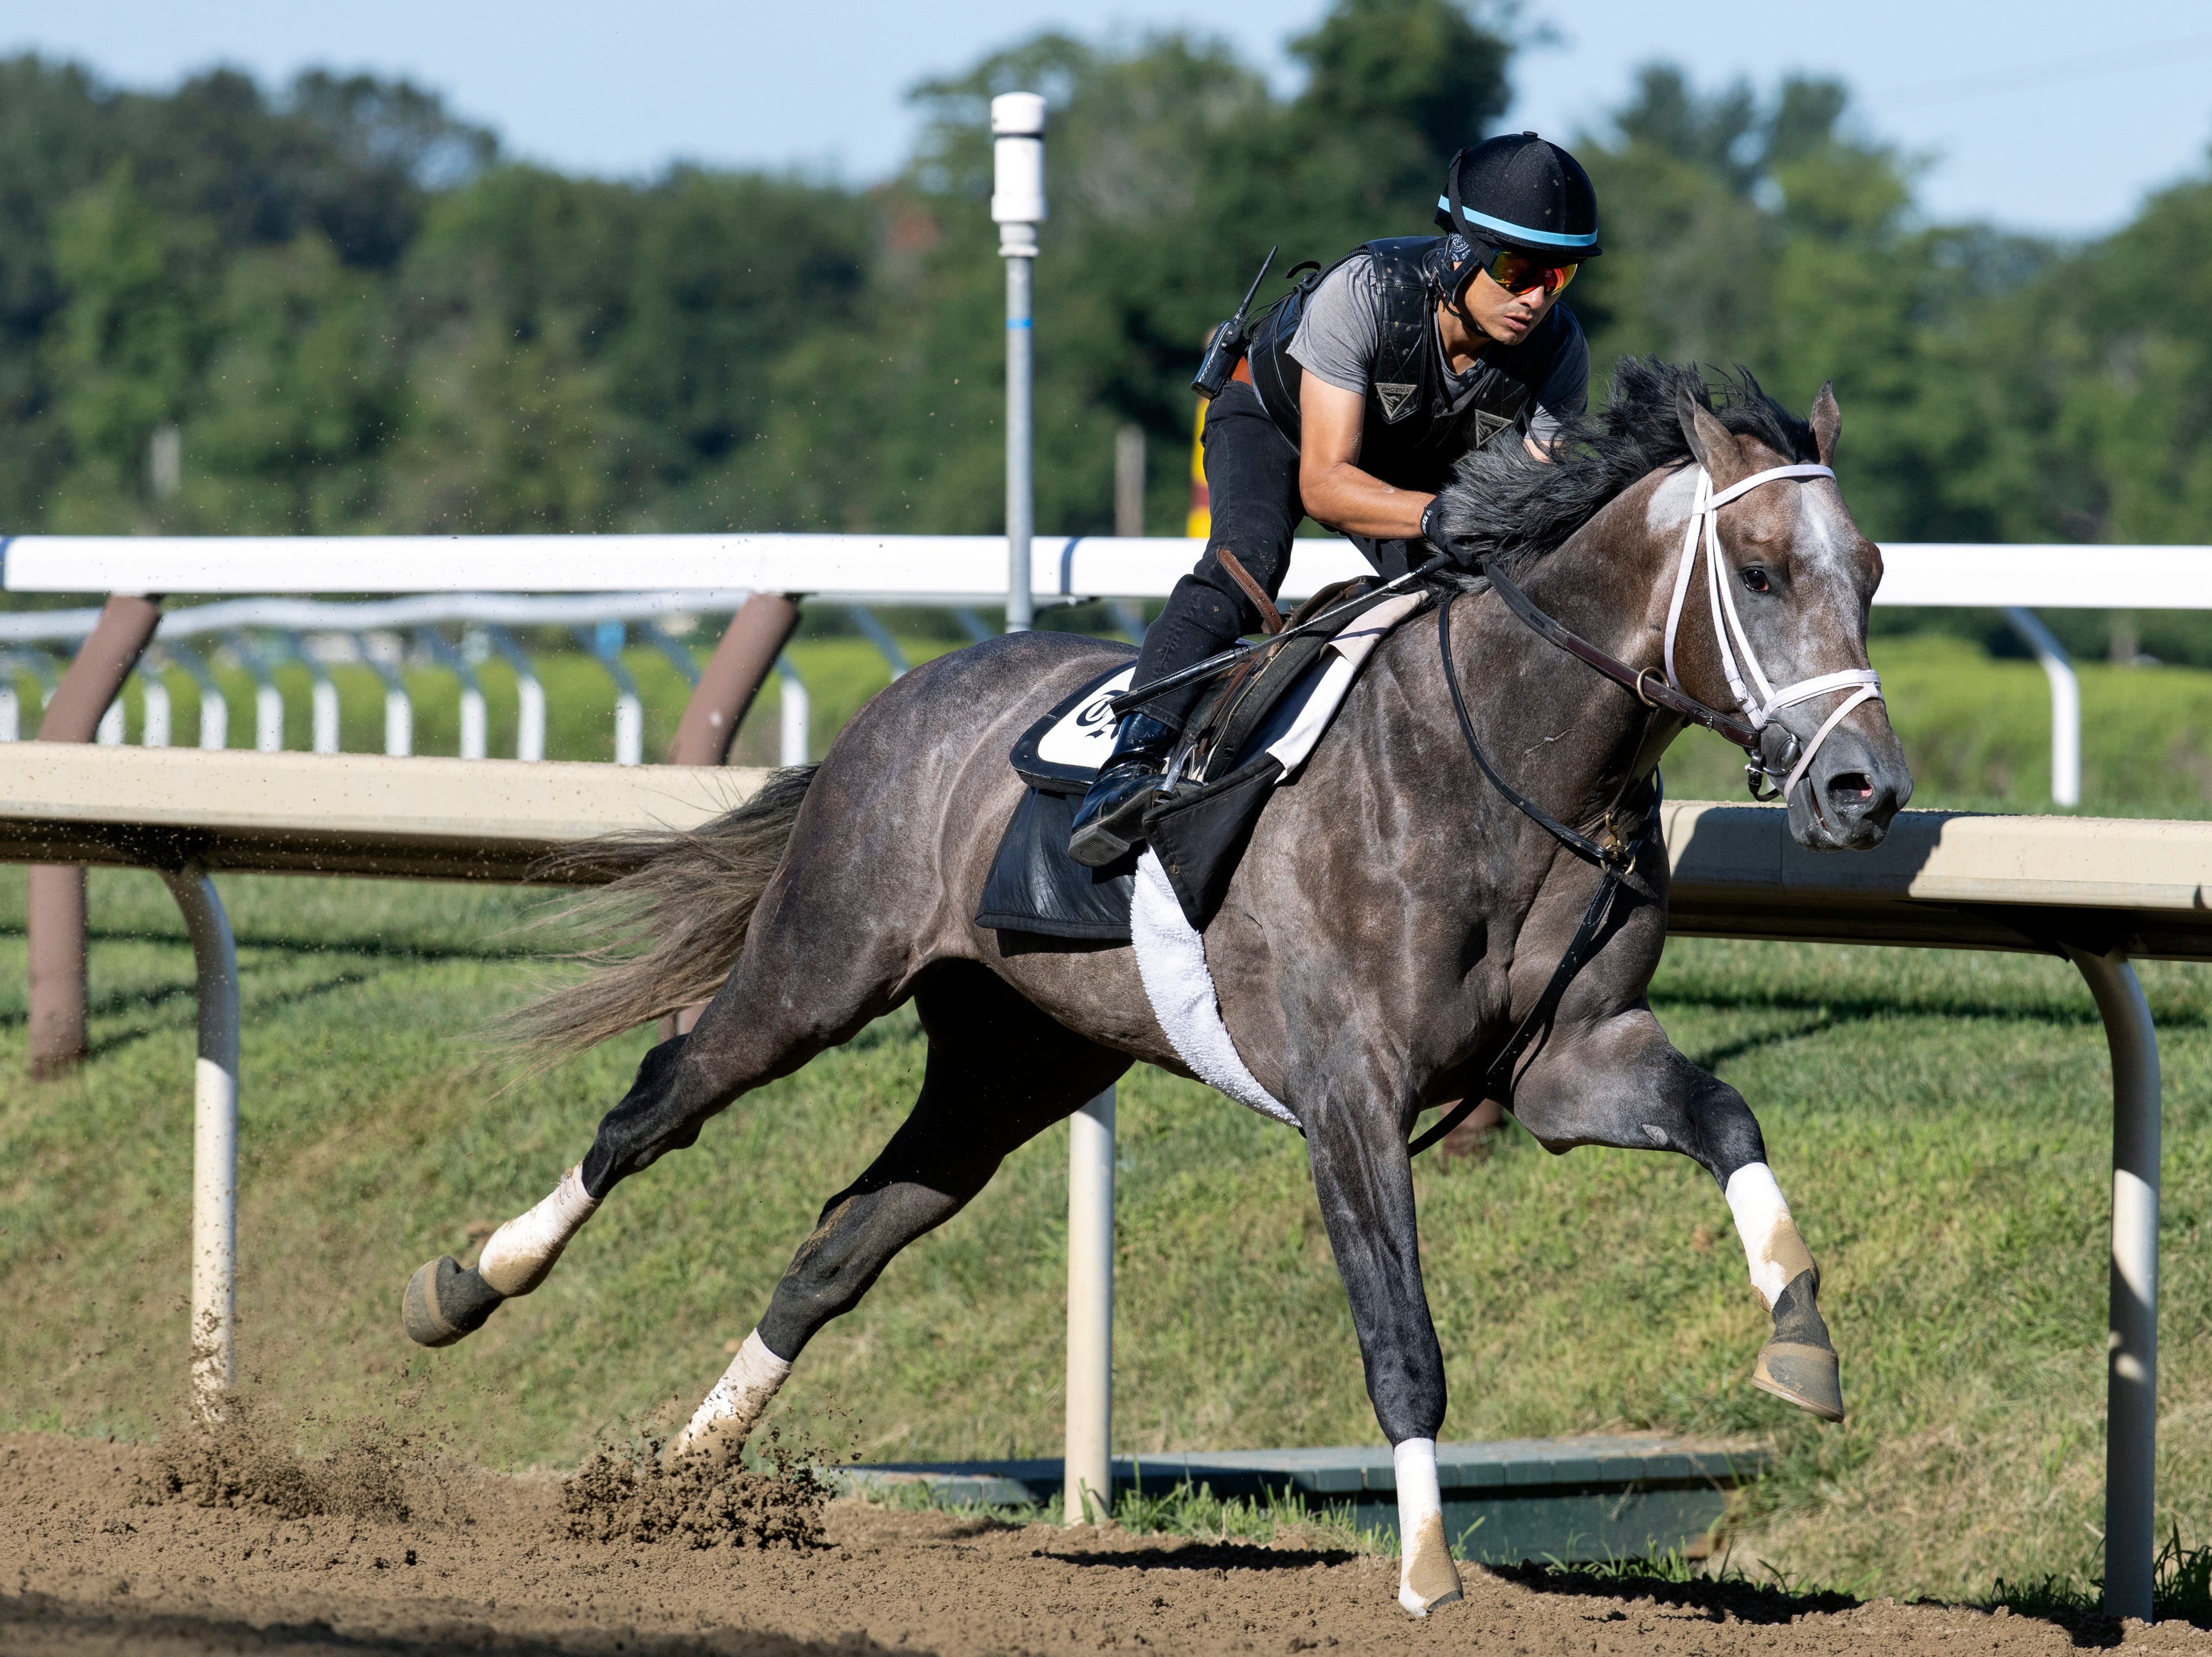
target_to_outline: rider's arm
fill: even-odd
[[[1364,418],[1364,396],[1326,383],[1314,373],[1304,375],[1300,392],[1301,443],[1298,478],[1300,493],[1307,513],[1334,531],[1384,539],[1415,538],[1421,533],[1421,517],[1432,495],[1391,486],[1358,467]]]

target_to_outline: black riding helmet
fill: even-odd
[[[1588,174],[1567,150],[1530,132],[1498,136],[1460,152],[1448,167],[1444,192],[1438,199],[1436,222],[1474,246],[1476,256],[1458,269],[1461,283],[1498,250],[1510,249],[1550,264],[1568,264],[1599,257],[1595,195]]]

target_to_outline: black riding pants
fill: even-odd
[[[1192,574],[1178,581],[1158,620],[1148,629],[1133,682],[1138,686],[1196,663],[1260,629],[1260,616],[1255,605],[1220,563],[1218,553],[1225,548],[1271,598],[1279,592],[1289,565],[1294,535],[1306,514],[1297,487],[1298,448],[1275,426],[1250,384],[1232,379],[1209,405],[1201,436],[1212,524],[1207,548]],[[1179,731],[1208,685],[1200,682],[1165,694],[1145,705],[1143,711]]]

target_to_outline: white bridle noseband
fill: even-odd
[[[1790,478],[1835,477],[1832,469],[1820,464],[1792,464],[1761,470],[1716,494],[1708,471],[1700,465],[1680,561],[1674,586],[1664,640],[1664,662],[1668,683],[1676,690],[1688,695],[1675,671],[1675,643],[1701,537],[1707,552],[1708,588],[1720,659],[1729,686],[1754,731],[1763,731],[1778,710],[1827,693],[1855,689],[1825,720],[1804,748],[1776,794],[1761,797],[1786,798],[1803,775],[1824,741],[1846,715],[1865,701],[1881,698],[1879,675],[1873,670],[1844,670],[1803,680],[1776,691],[1770,684],[1736,613],[1732,582],[1723,579],[1717,509],[1765,483]],[[1752,683],[1747,687],[1738,666],[1738,651]],[[1776,773],[1759,765],[1770,781]]]

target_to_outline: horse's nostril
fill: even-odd
[[[1826,790],[1832,800],[1839,804],[1858,804],[1871,800],[1875,792],[1871,781],[1863,772],[1851,771],[1838,774],[1827,781]]]

